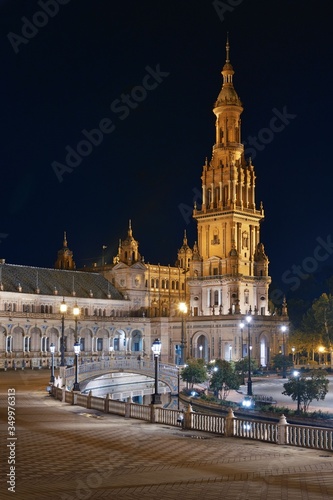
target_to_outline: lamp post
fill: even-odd
[[[199,347],[200,356],[200,360],[202,357],[203,347],[201,344]]]
[[[242,372],[242,385],[245,385],[244,372],[244,355],[243,338],[243,333],[244,323],[242,322],[240,323],[241,335],[241,362],[242,362],[241,366]]]
[[[77,336],[78,331],[76,330],[78,330],[77,326],[78,322],[78,317],[80,313],[80,309],[76,303],[75,306],[73,308],[73,313],[75,321],[75,335],[74,339],[76,344],[78,341],[78,334]]]
[[[67,311],[67,305],[65,302],[64,297],[63,300],[60,306],[60,311],[62,315],[61,338],[61,362],[60,366],[63,367],[65,366],[65,356],[64,358],[65,351],[65,347],[64,328],[64,316]]]
[[[297,380],[297,414],[301,413],[300,412],[300,372],[296,370],[293,373],[294,376]]]
[[[159,362],[159,358],[161,351],[161,342],[159,339],[155,339],[152,345],[152,349],[154,357],[155,365],[155,386],[154,390],[155,390],[154,394],[152,396],[152,404],[161,404],[161,398],[159,393],[158,392],[158,380]]]
[[[185,345],[185,315],[187,312],[187,306],[185,302],[180,302],[179,305],[179,311],[180,311],[182,315],[181,330],[181,355],[180,364],[183,365],[185,364],[185,357],[184,353]]]
[[[251,368],[251,350],[252,346],[250,345],[251,341],[250,334],[250,324],[252,320],[252,316],[246,316],[246,320],[248,327],[248,374],[247,389],[247,393],[248,397],[253,395],[252,390]]]
[[[286,362],[285,345],[285,332],[287,328],[284,324],[282,327],[281,325],[281,330],[283,334],[283,350],[282,367],[282,378],[286,379]]]
[[[55,377],[54,376],[54,360],[55,346],[52,342],[50,345],[51,359],[52,357],[51,366],[51,371],[50,384],[54,384]]]
[[[73,391],[80,391],[80,387],[78,381],[78,358],[80,351],[80,346],[79,342],[75,342],[74,346],[75,360],[75,380],[73,388]]]
[[[296,348],[294,347],[291,348],[292,352],[292,356],[293,366],[295,363],[295,352]]]

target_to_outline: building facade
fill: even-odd
[[[0,263],[0,362],[7,366],[45,366],[50,361],[49,346],[53,342],[56,347],[56,361],[59,365],[61,344],[64,338],[67,364],[72,364],[74,355],[73,347],[75,339],[81,343],[81,360],[92,360],[110,356],[151,356],[150,346],[156,337],[162,340],[162,361],[179,364],[191,357],[201,357],[207,362],[213,359],[237,360],[251,353],[261,366],[267,366],[275,353],[288,352],[287,335],[280,328],[288,323],[287,308],[284,302],[280,311],[270,311],[268,293],[271,280],[268,273],[269,261],[260,238],[260,224],[264,217],[263,204],[257,205],[255,194],[256,180],[254,164],[244,158],[244,147],[241,141],[241,117],[243,107],[233,84],[234,71],[230,61],[228,41],[226,47],[226,61],[222,71],[223,82],[213,110],[216,117],[215,136],[211,160],[206,160],[202,170],[202,205],[194,207],[193,216],[197,224],[197,241],[190,247],[185,233],[173,266],[146,263],[140,254],[138,241],[134,237],[130,221],[126,239],[119,242],[118,251],[111,264],[95,265],[82,271],[76,270],[73,254],[68,247],[66,233],[53,270]],[[60,304],[64,300],[69,307],[64,319],[60,311]],[[80,310],[80,317],[74,318],[73,309],[76,304]],[[241,328],[241,323],[247,314],[252,321]]]

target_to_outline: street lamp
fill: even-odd
[[[52,359],[51,366],[51,371],[50,384],[54,384],[55,377],[54,376],[54,360],[55,346],[52,342],[50,345],[50,350]]]
[[[202,357],[203,346],[201,345],[199,346],[200,356],[200,360]]]
[[[297,380],[297,414],[301,413],[300,412],[300,372],[296,370],[293,373],[294,376]]]
[[[286,361],[285,344],[285,332],[287,328],[284,324],[282,327],[281,325],[281,330],[283,334],[283,352],[282,365],[283,369],[282,374],[282,378],[286,378]]]
[[[75,321],[75,343],[79,342],[78,341],[77,331],[77,327],[78,317],[80,313],[80,309],[76,303],[75,306],[73,308],[73,313]]]
[[[64,367],[65,365],[65,357],[64,359],[65,347],[64,328],[64,316],[67,311],[67,305],[65,302],[64,297],[63,300],[61,304],[60,305],[60,311],[62,315],[62,319],[61,342],[61,362],[60,366]]]
[[[181,355],[180,364],[184,366],[185,360],[184,350],[185,348],[185,316],[187,313],[187,306],[185,302],[180,302],[178,308],[182,315],[181,330]]]
[[[246,320],[248,327],[248,374],[247,389],[247,393],[248,397],[253,395],[252,390],[251,368],[251,352],[252,346],[250,345],[251,341],[250,334],[250,324],[252,320],[252,316],[246,316]]]
[[[152,396],[152,404],[161,404],[161,397],[159,393],[158,392],[158,374],[159,362],[159,358],[161,351],[161,342],[159,339],[155,339],[152,345],[152,349],[154,357],[155,365],[155,386],[154,390],[155,390],[154,394]]]
[[[295,352],[296,348],[294,347],[291,348],[292,352],[292,356],[293,366],[295,363]]]
[[[239,326],[240,326],[241,332],[241,360],[242,380],[242,385],[245,385],[244,372],[244,355],[243,338],[243,329],[245,325],[242,321]]]
[[[78,381],[78,356],[80,352],[80,346],[79,342],[75,342],[74,346],[75,360],[75,380],[73,388],[73,391],[80,391],[80,387]]]

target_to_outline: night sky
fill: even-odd
[[[194,199],[200,204],[202,166],[206,156],[210,159],[215,136],[212,108],[222,85],[221,71],[225,60],[225,40],[229,32],[235,87],[244,105],[242,117],[242,139],[253,159],[257,177],[257,203],[263,201],[266,216],[261,231],[274,282],[286,292],[296,286],[297,276],[333,264],[333,230],[331,137],[333,104],[332,39],[332,6],[328,1],[319,3],[287,0],[165,1],[50,0],[0,1],[1,27],[0,47],[1,67],[1,196],[0,255],[9,263],[53,267],[65,230],[78,267],[101,261],[102,246],[107,245],[106,260],[110,261],[117,251],[118,239],[125,237],[130,218],[140,251],[147,262],[173,265],[186,228],[190,246],[196,239],[196,226],[191,216]],[[67,170],[66,155],[80,147],[81,157],[70,155],[71,170],[56,174],[53,166],[62,164]],[[99,127],[104,131],[91,136],[96,145],[87,144],[86,134]],[[284,121],[271,121],[280,114]]]

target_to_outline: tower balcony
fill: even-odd
[[[253,215],[257,218],[262,219],[264,216],[262,209],[258,210],[253,206],[251,207],[245,207],[237,204],[221,206],[215,204],[215,206],[213,207],[202,206],[201,209],[196,208],[193,212],[194,217],[206,216],[206,217],[214,215],[214,217],[220,215],[224,215],[222,216],[238,213],[242,215],[246,214]]]
[[[227,149],[227,150],[232,152],[233,151],[237,152],[241,150],[242,151],[244,150],[244,146],[242,143],[232,142],[227,142],[227,144],[223,143],[217,143],[213,145],[213,151],[220,149]]]

